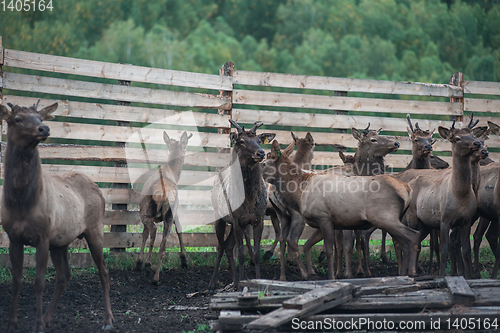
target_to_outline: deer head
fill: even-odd
[[[482,137],[488,129],[487,127],[480,127],[474,128],[478,121],[474,122],[472,113],[469,124],[465,127],[461,129],[455,128],[455,119],[450,129],[440,126],[439,125],[438,131],[441,137],[451,142],[452,146],[452,156],[469,156],[480,149],[482,145],[480,140],[476,138]]]
[[[50,120],[55,117],[51,114],[58,108],[58,103],[55,103],[40,110],[37,110],[38,104],[28,107],[23,107],[9,103],[10,110],[3,105],[0,105],[0,116],[2,120],[6,120],[8,127],[8,140],[19,146],[35,148],[39,142],[46,140],[50,134],[50,128],[42,123],[45,120]]]
[[[241,162],[245,161],[258,163],[265,159],[265,152],[261,149],[260,144],[269,144],[274,138],[276,134],[270,133],[264,133],[257,135],[256,132],[257,128],[264,124],[261,122],[256,122],[253,127],[253,128],[247,131],[230,118],[229,121],[237,130],[237,132],[231,132],[230,138],[234,151],[238,156]]]
[[[434,129],[431,133],[429,130],[423,130],[419,127],[418,122],[415,124],[415,128],[413,127],[409,113],[406,118],[409,126],[407,129],[409,134],[412,145],[412,153],[414,157],[420,158],[424,158],[428,156],[432,151],[432,145],[437,141],[431,138],[434,133]]]
[[[387,137],[379,135],[380,129],[376,131],[372,130],[369,130],[370,124],[366,127],[362,132],[355,128],[351,128],[353,137],[359,141],[358,145],[358,149],[363,149],[368,152],[371,156],[376,157],[383,157],[391,152],[397,151],[400,146],[400,143],[389,139]]]

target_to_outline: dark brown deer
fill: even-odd
[[[231,132],[230,137],[233,148],[231,165],[219,173],[214,182],[212,193],[212,202],[215,213],[215,230],[218,241],[217,254],[217,259],[213,275],[209,284],[210,292],[215,289],[220,261],[225,250],[227,256],[235,287],[238,288],[239,279],[243,277],[243,270],[244,258],[243,245],[244,231],[248,225],[253,225],[254,250],[254,258],[256,273],[256,277],[260,278],[260,243],[263,227],[263,218],[266,210],[268,198],[266,186],[262,177],[262,170],[259,163],[265,158],[265,153],[260,147],[260,143],[269,143],[276,134],[264,133],[257,136],[256,131],[263,123],[256,123],[251,130],[246,131],[230,118],[230,123],[237,129],[237,133]],[[239,272],[236,272],[233,254],[235,244],[237,248]],[[231,230],[228,237],[224,240],[226,224],[231,224]]]
[[[311,238],[316,240],[316,236],[324,237],[326,254],[328,261],[328,279],[334,279],[333,262],[333,228],[346,229],[363,229],[373,225],[385,229],[394,237],[400,241],[405,250],[404,261],[401,270],[405,275],[407,271],[412,276],[415,272],[415,264],[418,233],[402,224],[399,220],[405,211],[410,200],[410,189],[408,185],[393,178],[385,175],[362,177],[352,177],[329,173],[318,174],[302,170],[281,152],[279,144],[275,139],[272,144],[272,148],[264,164],[263,173],[264,179],[274,185],[281,200],[285,205],[291,217],[290,226],[283,226],[290,228],[292,236],[287,236],[287,242],[294,258],[297,262],[303,278],[307,278],[309,275],[298,255],[298,239],[306,223],[318,229]],[[377,194],[371,193],[371,186],[377,187]],[[284,229],[283,235],[288,235]],[[282,266],[284,261],[282,257]]]
[[[140,198],[140,218],[144,226],[140,253],[136,265],[136,270],[142,269],[144,250],[147,239],[150,238],[150,242],[149,251],[145,265],[149,268],[151,264],[151,258],[157,230],[156,224],[163,221],[164,225],[162,241],[161,242],[157,269],[151,281],[152,284],[158,284],[161,267],[166,245],[166,241],[174,222],[176,231],[179,241],[181,251],[180,256],[182,267],[187,267],[186,253],[182,237],[182,227],[177,215],[178,201],[178,189],[177,185],[180,177],[189,139],[192,135],[188,136],[186,132],[183,133],[179,141],[170,138],[166,132],[163,132],[163,138],[169,150],[169,154],[166,163],[162,164],[159,168],[145,183]]]
[[[98,269],[104,296],[104,330],[112,329],[113,318],[109,294],[109,276],[105,265],[102,251],[103,239],[104,198],[96,184],[83,174],[76,173],[54,176],[49,175],[42,170],[38,148],[38,144],[48,138],[51,130],[41,121],[55,118],[52,114],[59,105],[55,103],[38,111],[36,105],[29,107],[15,106],[9,103],[10,109],[0,104],[1,119],[7,121],[8,127],[4,169],[4,193],[2,199],[1,214],[2,226],[10,238],[9,253],[12,266],[12,300],[7,332],[14,332],[18,326],[17,311],[22,279],[24,245],[36,247],[36,276],[34,284],[36,299],[36,319],[35,332],[44,332],[51,319],[58,302],[71,276],[68,261],[68,249],[71,242],[77,238],[85,238],[87,242],[94,261]],[[43,293],[49,252],[56,271],[56,284],[53,298],[43,314]]]
[[[452,145],[452,170],[418,170],[419,175],[409,183],[412,189],[412,198],[410,207],[407,212],[411,227],[421,231],[420,241],[428,234],[430,229],[440,229],[440,266],[439,275],[443,277],[448,256],[449,234],[451,228],[461,228],[460,233],[465,270],[465,277],[470,279],[472,271],[470,252],[470,221],[476,212],[477,207],[476,196],[472,187],[471,155],[481,147],[481,143],[474,137],[479,137],[488,129],[484,127],[472,129],[477,124],[472,122],[467,127],[457,130],[454,123],[450,129],[439,126],[438,130],[441,137],[450,141]],[[408,170],[405,172],[415,172],[415,170]]]

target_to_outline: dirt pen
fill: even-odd
[[[317,146],[312,164],[315,169],[343,164],[338,155],[338,148],[353,154],[358,142],[350,135],[350,127],[382,129],[382,133],[398,139],[401,143],[399,151],[386,157],[391,172],[405,167],[411,159],[411,144],[408,139],[405,115],[409,114],[424,129],[434,129],[440,126],[450,126],[453,119],[460,128],[472,110],[482,126],[489,120],[500,124],[500,82],[466,81],[461,73],[455,73],[448,84],[432,84],[240,71],[237,64],[225,63],[220,70],[220,75],[203,74],[78,59],[13,50],[2,47],[0,36],[0,95],[2,103],[32,105],[40,98],[40,108],[59,101],[55,119],[47,123],[51,130],[51,136],[40,148],[43,168],[53,174],[75,170],[85,174],[98,183],[106,200],[105,233],[105,247],[122,250],[139,247],[142,228],[139,221],[138,203],[141,175],[154,170],[167,156],[162,138],[163,130],[167,131],[170,137],[178,139],[184,130],[195,135],[190,141],[179,185],[180,205],[179,218],[186,231],[184,239],[191,252],[217,246],[216,234],[197,227],[209,225],[215,220],[210,200],[210,191],[217,168],[226,166],[229,162],[229,118],[247,126],[261,120],[265,125],[258,131],[274,132],[284,148],[291,140],[291,129],[300,137],[311,131]],[[435,154],[450,162],[450,144],[436,136]],[[500,138],[492,136],[487,142],[492,160],[500,161]],[[92,265],[88,253],[71,253],[72,266]],[[8,236],[0,228],[0,248],[8,248]],[[267,224],[262,239],[274,239],[274,230]],[[178,246],[177,237],[168,237],[167,247]],[[71,248],[86,248],[85,241],[75,240]],[[1,256],[0,265],[8,265],[8,255]],[[34,261],[33,257],[24,259],[27,266],[32,266]],[[307,226],[302,238],[306,239],[312,232]],[[2,140],[5,140],[6,125],[2,125]],[[273,278],[273,272],[263,276]],[[157,247],[162,237],[157,237]]]

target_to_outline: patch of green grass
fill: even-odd
[[[211,329],[209,324],[207,323],[198,323],[198,325],[196,329],[191,331],[181,331],[184,333],[211,333],[213,332]]]

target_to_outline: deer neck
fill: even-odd
[[[480,172],[480,160],[476,159],[475,160],[471,160],[471,178],[472,186],[473,190],[477,197],[478,193],[480,184],[481,177]]]
[[[368,176],[378,174],[385,174],[385,166],[384,157],[380,156],[378,157],[372,156],[367,152],[359,148],[354,155],[354,170],[355,175],[362,176]]]
[[[310,169],[311,167],[311,162],[314,156],[313,152],[308,149],[300,149],[300,146],[294,156],[293,162],[300,166],[300,168],[306,169]]]
[[[182,171],[182,167],[184,163],[184,159],[185,155],[184,154],[180,154],[176,152],[172,152],[169,156],[167,163],[163,164],[162,166],[163,172],[169,175],[173,178],[172,180],[177,184],[180,178],[181,173]]]
[[[25,210],[32,206],[36,203],[37,195],[43,187],[43,183],[41,163],[38,148],[30,149],[20,147],[8,140],[5,157],[4,168],[4,202],[10,208],[19,208]]]
[[[313,174],[305,172],[296,164],[283,163],[276,166],[277,172],[274,185],[282,198],[286,205],[298,211],[299,211],[299,203],[303,191],[307,186]]]
[[[472,188],[472,179],[471,156],[456,156],[459,154],[454,154],[452,158],[452,183],[451,181],[452,190],[455,194],[461,197],[465,196],[469,193]]]
[[[430,158],[430,154],[425,157],[413,157],[411,162],[410,163],[410,169],[430,169],[431,167]]]

